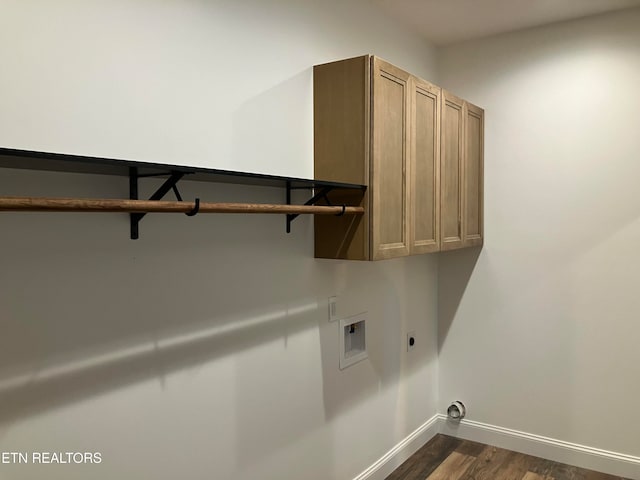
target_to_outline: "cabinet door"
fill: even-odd
[[[464,149],[464,101],[443,90],[442,113],[441,172],[441,205],[441,250],[448,250],[462,247],[462,231],[463,193],[462,184]]]
[[[408,255],[409,251],[409,157],[409,116],[410,116],[408,83],[410,75],[394,66],[374,57],[372,72],[372,139],[370,181],[371,189],[370,217],[371,233],[371,258],[375,260]]]
[[[440,112],[441,92],[440,88],[420,79],[413,77],[411,83],[411,188],[411,234],[410,250],[411,254],[419,254],[433,252],[439,250],[439,174],[440,152]]]
[[[464,167],[464,188],[463,195],[464,201],[463,224],[462,230],[464,247],[482,245],[483,239],[483,172],[484,130],[484,111],[480,108],[467,102],[465,106],[465,144]]]

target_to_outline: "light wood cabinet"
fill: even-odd
[[[484,110],[463,100],[443,89],[441,171],[440,175],[441,191],[440,205],[441,230],[440,247],[443,251],[479,245],[483,243],[483,162]]]
[[[464,127],[464,101],[443,90],[442,119],[441,176],[440,175],[441,191],[440,207],[441,211],[441,250],[448,250],[462,247],[462,234],[463,190],[462,185],[463,179]]]
[[[463,192],[464,204],[462,228],[463,240],[463,247],[482,245],[484,232],[483,197],[484,181],[483,177],[484,169],[484,110],[470,103],[465,102],[465,152],[464,175],[464,187]]]
[[[372,109],[371,126],[372,130],[371,169],[369,181],[371,204],[371,258],[374,260],[408,255],[410,248],[410,187],[409,183],[410,167],[410,123],[411,109],[410,74],[373,56],[372,61]]]
[[[363,205],[366,211],[364,217],[337,217],[315,216],[315,256],[319,258],[334,258],[360,260],[375,260],[440,251],[444,241],[447,249],[463,247],[465,235],[473,242],[482,241],[482,188],[482,142],[467,140],[465,124],[470,124],[469,136],[483,129],[481,109],[466,110],[465,103],[449,96],[450,108],[445,106],[440,88],[374,56],[363,56],[314,67],[314,175],[319,179],[368,185],[367,192],[328,192],[327,199],[332,204]],[[464,170],[469,169],[468,183],[464,183]],[[466,114],[477,116],[468,121]],[[469,221],[462,222],[466,211]]]
[[[440,187],[440,137],[441,93],[440,88],[416,77],[411,78],[412,109],[411,120],[411,169],[411,213],[410,254],[418,254],[434,252],[439,250],[440,213],[439,205]]]

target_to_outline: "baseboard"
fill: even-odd
[[[390,450],[373,464],[352,480],[383,480],[414,453],[438,433],[483,443],[588,469],[636,480],[640,480],[640,457],[608,451],[502,427],[465,419],[459,422],[451,422],[446,415],[436,414]]]
[[[352,480],[383,480],[414,453],[438,433],[440,426],[439,415],[436,414],[428,420],[390,450],[373,464]]]
[[[636,480],[640,480],[640,457],[617,453],[510,429],[482,423],[466,419],[459,422],[455,422],[448,420],[447,416],[440,414],[438,418],[438,431],[443,434],[487,444],[588,469]]]

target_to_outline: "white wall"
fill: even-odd
[[[365,0],[342,2],[275,0],[262,1],[204,0],[125,0],[88,2],[69,0],[61,2],[3,0],[0,37],[5,73],[0,80],[3,101],[0,116],[4,146],[28,147],[41,150],[180,164],[312,178],[312,104],[310,97],[313,64],[370,53],[376,54],[429,79],[434,79],[433,50],[423,39],[387,19]]]
[[[296,219],[291,236],[284,233],[284,217],[150,215],[141,222],[141,240],[129,241],[127,216],[114,214],[3,214],[0,219],[0,451],[99,451],[104,457],[101,465],[0,465],[2,479],[214,478],[219,479],[351,479],[436,412],[437,366],[436,305],[437,257],[428,256],[375,263],[314,261],[311,219]],[[367,1],[59,1],[0,1],[0,146],[193,165],[305,177],[312,177],[312,113],[311,66],[317,63],[372,52],[425,77],[435,79],[432,47],[377,12]],[[0,169],[0,191],[5,195],[127,197],[127,179]],[[338,368],[338,325],[326,322],[326,297],[338,293],[344,315],[369,311],[369,359],[341,372]],[[279,202],[285,198],[281,190],[219,186],[186,182],[182,187],[185,198]],[[419,346],[407,355],[404,334],[415,329]],[[144,189],[148,194],[157,183],[149,180]]]
[[[640,156],[640,10],[634,10],[456,45],[442,50],[439,65],[442,85],[486,108],[486,242],[483,250],[441,255],[439,285],[440,409],[450,400],[461,399],[468,405],[469,419],[631,455],[640,455],[640,430],[636,419],[621,414],[620,408],[640,402],[640,321],[640,301],[637,278],[640,267]]]

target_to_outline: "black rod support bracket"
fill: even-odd
[[[327,195],[334,187],[323,187],[308,200],[303,205],[315,205],[316,202],[321,199],[324,198],[328,205],[331,205],[328,199]],[[290,233],[291,229],[291,224],[300,214],[286,214],[286,233]],[[291,193],[292,189],[290,183],[291,182],[287,182],[286,189],[286,197],[287,205],[291,205]]]
[[[185,176],[186,172],[171,171],[168,178],[164,182],[148,200],[159,201],[171,190],[175,192],[178,199],[181,200],[180,196],[175,185]],[[130,199],[135,200],[139,200],[139,179],[147,177],[152,175],[140,175],[138,171],[137,167],[130,167],[129,172],[129,177]],[[139,239],[139,223],[147,213],[130,213],[130,221],[131,239]]]

